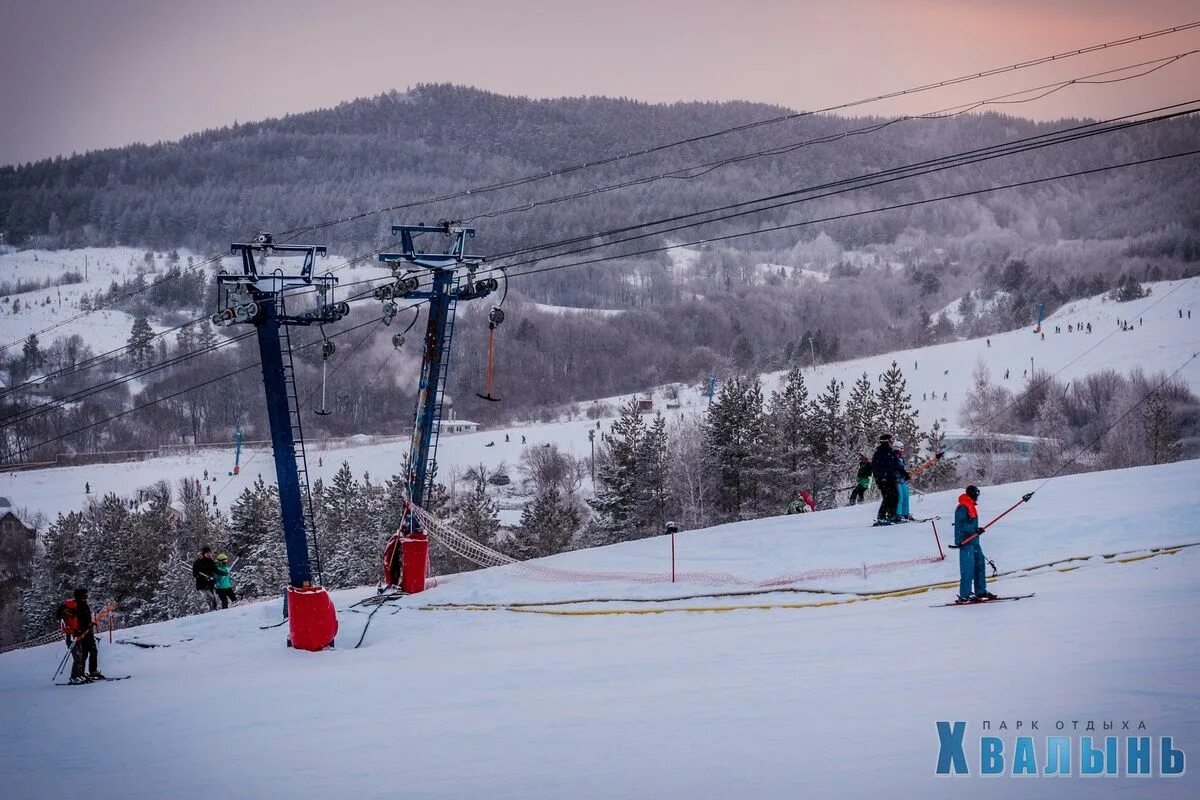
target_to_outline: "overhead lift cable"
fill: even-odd
[[[629,187],[644,185],[668,179],[684,181],[704,176],[722,167],[765,157],[783,155],[814,145],[832,143],[854,136],[869,135],[902,122],[921,120],[939,120],[953,118],[989,105],[1013,105],[1034,102],[1071,86],[1109,84],[1134,80],[1147,76],[1200,51],[1195,49],[1173,55],[1050,83],[917,115],[898,116],[885,121],[815,138],[721,158],[716,160],[674,169],[669,171],[582,190],[569,194],[542,199],[465,217],[463,221],[471,223],[558,203],[581,199]],[[1149,67],[1138,73],[1108,80],[1098,80],[1103,77],[1143,67]]]
[[[976,80],[1021,70],[1190,30],[1200,28],[1200,20],[1185,24],[1121,38],[1006,65],[812,110],[785,114],[602,158],[436,196],[370,210],[323,222],[283,231],[279,236],[297,236],[311,231],[347,223],[375,215],[467,197],[528,184],[671,149],[743,131],[819,114],[843,110],[956,85]]]
[[[1200,20],[1125,37],[998,67],[810,111],[796,112],[661,144],[626,153],[451,193],[388,206],[283,231],[279,236],[293,238],[307,232],[339,225],[378,214],[511,188],[563,175],[730,134],[808,116],[842,110],[1012,72],[1200,28]],[[102,310],[109,309],[126,299],[174,279],[177,275],[168,275],[143,287],[133,290],[98,307],[80,313],[33,332],[38,336]],[[222,252],[184,270],[180,275],[195,271],[224,258],[226,254]],[[23,337],[0,346],[0,355],[23,341]]]
[[[906,208],[1060,180],[1114,171],[1120,169],[1200,155],[1200,149],[1153,157],[996,186],[981,188],[957,193],[832,216],[827,218],[810,220],[764,229],[734,233],[706,239],[654,248],[645,252],[658,252],[710,242],[763,234],[776,230],[795,228],[824,222]],[[13,454],[18,456],[35,449],[116,419],[138,410],[241,373],[258,365],[256,362],[167,396],[132,408],[85,426],[20,449]],[[509,276],[527,275],[624,258],[627,254],[557,265],[517,273]],[[329,335],[331,339],[377,322],[373,319]],[[295,349],[305,349],[320,343],[315,341]],[[502,267],[494,267],[479,273],[501,271]]]
[[[532,246],[491,256],[492,261],[522,256],[542,250],[593,241],[584,247],[503,265],[505,269],[588,251],[710,223],[775,209],[945,170],[1127,129],[1192,114],[1197,108],[1180,109],[1200,103],[1200,98],[1171,105],[1046,133],[852,177],[725,205],[601,231],[596,231],[541,245]],[[609,242],[594,242],[595,239],[672,223],[777,200],[785,201],[704,220]],[[1163,111],[1168,109],[1179,109],[1150,118],[1120,122],[1131,117]],[[792,200],[787,199],[830,189],[824,194]]]

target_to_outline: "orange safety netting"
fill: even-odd
[[[580,582],[613,581],[651,584],[673,582],[670,570],[659,572],[628,572],[592,571],[565,569],[529,562],[520,561],[482,544],[454,529],[451,525],[420,508],[410,504],[409,508],[422,530],[431,538],[454,553],[482,567],[506,566],[537,580]],[[764,587],[779,587],[802,582],[836,578],[861,576],[865,579],[868,575],[936,562],[942,559],[938,555],[918,558],[849,567],[817,569],[787,574],[764,580],[744,580],[729,573],[701,571],[695,572],[676,572],[673,581],[708,584],[731,584]]]

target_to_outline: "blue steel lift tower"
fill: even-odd
[[[427,300],[429,305],[416,407],[416,416],[408,460],[406,480],[409,500],[418,507],[425,508],[431,497],[437,470],[436,454],[443,412],[445,380],[449,369],[456,306],[459,301],[486,297],[499,287],[495,278],[475,279],[474,274],[485,259],[465,253],[465,239],[474,237],[476,230],[447,222],[437,226],[414,225],[392,225],[392,234],[401,236],[401,252],[379,254],[379,261],[391,265],[397,279],[395,283],[377,290],[376,297],[384,301],[384,318],[388,319],[397,312],[394,298]],[[384,555],[386,580],[389,585],[400,585],[405,593],[423,591],[428,561],[428,539],[411,513],[407,514],[405,528],[390,541]],[[427,253],[416,250],[413,234],[440,234],[451,239],[449,248],[443,253]],[[415,275],[400,273],[406,267],[429,270],[431,283],[428,289],[418,290]],[[402,576],[398,565],[402,548]]]
[[[314,584],[309,556],[307,533],[314,532],[311,501],[289,328],[295,325],[308,326],[337,322],[349,313],[349,303],[333,301],[333,289],[338,279],[330,274],[313,276],[315,257],[327,255],[325,246],[274,243],[271,234],[261,233],[253,243],[233,243],[230,251],[241,256],[242,274],[218,273],[218,311],[211,320],[218,325],[252,324],[256,327],[279,493],[290,585],[300,589]],[[284,274],[280,268],[267,275],[260,274],[259,265],[267,256],[304,257],[300,274]],[[316,300],[298,313],[289,313],[286,302],[288,290],[296,290],[292,303],[299,303],[313,296]],[[320,558],[314,544],[318,576],[320,572]]]

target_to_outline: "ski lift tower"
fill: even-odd
[[[384,302],[383,317],[388,322],[397,310],[394,298],[424,299],[429,305],[416,407],[415,423],[408,457],[406,481],[409,502],[420,508],[426,508],[431,498],[437,470],[436,454],[442,418],[445,381],[448,373],[457,302],[485,297],[498,289],[498,280],[491,278],[475,279],[475,273],[485,259],[465,253],[466,239],[475,237],[475,229],[445,221],[437,226],[415,225],[392,225],[392,234],[401,236],[401,251],[379,254],[379,261],[391,265],[397,281],[376,291],[376,297]],[[389,542],[384,554],[385,579],[389,585],[399,585],[405,593],[423,591],[428,565],[428,538],[412,514],[408,513],[400,531]],[[421,252],[416,249],[414,237],[421,234],[439,234],[450,239],[449,247],[442,253]],[[418,290],[416,277],[407,268],[429,271],[431,280],[430,288]],[[401,345],[404,338],[398,334],[393,345]]]
[[[230,251],[241,256],[242,274],[218,273],[218,311],[211,319],[217,325],[252,324],[256,327],[279,493],[290,585],[295,589],[307,589],[314,584],[307,536],[314,533],[300,414],[297,399],[290,327],[334,323],[349,314],[349,304],[332,300],[337,278],[329,273],[313,276],[315,257],[327,255],[325,246],[274,243],[271,233],[261,233],[253,243],[232,243]],[[299,274],[285,274],[280,268],[267,275],[258,270],[267,256],[304,257]],[[296,291],[295,303],[305,298],[306,308],[293,314],[287,309],[288,290],[311,290],[315,292]],[[289,604],[295,617],[295,600],[289,592]],[[319,552],[315,547],[318,577],[320,572]],[[310,294],[316,298],[313,304],[306,302]]]

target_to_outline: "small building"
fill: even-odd
[[[654,404],[652,398],[636,398],[638,414],[649,413],[654,412]]]
[[[31,539],[36,536],[36,529],[28,527],[17,515],[7,498],[0,497],[0,535],[6,539],[18,535]]]
[[[481,423],[467,420],[455,419],[442,419],[439,424],[439,432],[444,435],[470,433],[478,432]]]

